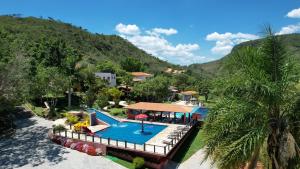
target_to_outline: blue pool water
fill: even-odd
[[[93,109],[89,111],[96,111],[96,117],[101,120],[109,124],[111,126],[101,131],[96,132],[95,134],[103,138],[110,138],[116,140],[120,140],[130,142],[130,143],[143,144],[149,140],[166,127],[165,125],[149,124],[144,123],[144,133],[141,132],[141,123],[129,122],[119,122],[119,121],[96,110]]]

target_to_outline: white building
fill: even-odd
[[[109,86],[111,87],[115,87],[116,85],[116,74],[108,73],[99,72],[95,73],[95,76],[98,78],[100,78],[107,81]]]
[[[148,78],[153,76],[154,75],[143,72],[131,72],[131,74],[133,77],[133,81],[138,82],[139,81],[143,81],[147,79]]]

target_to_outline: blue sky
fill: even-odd
[[[244,41],[260,38],[263,35],[260,33],[264,24],[271,24],[278,34],[296,33],[300,31],[300,2],[296,0],[202,0],[104,0],[100,1],[92,0],[88,1],[70,0],[0,0],[0,14],[22,14],[23,16],[50,17],[85,28],[92,32],[107,34],[117,34],[128,40],[140,48],[162,59],[178,64],[185,65],[193,63],[201,63],[217,59],[229,53],[232,47],[237,44]]]

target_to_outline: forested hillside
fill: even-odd
[[[169,67],[177,67],[171,64],[154,57],[139,49],[119,36],[113,35],[93,34],[80,27],[77,27],[70,24],[54,20],[50,18],[46,19],[40,19],[31,17],[27,18],[23,18],[10,16],[0,16],[0,32],[2,37],[6,36],[5,43],[15,49],[10,52],[20,52],[25,55],[33,55],[36,50],[37,46],[41,47],[44,45],[54,43],[62,43],[76,50],[82,57],[82,59],[94,62],[105,60],[110,60],[116,63],[123,61],[128,57],[132,57],[137,59],[144,64],[146,70],[154,73],[155,72],[162,71]]]
[[[231,57],[232,53],[231,51],[231,53],[222,58],[218,60],[206,63],[198,64],[193,64],[189,66],[190,69],[203,71],[207,74],[212,75],[219,75],[226,71],[224,68],[224,65],[227,59]],[[281,35],[280,38],[285,46],[288,55],[292,58],[294,58],[300,62],[300,34],[290,34],[288,35]],[[236,46],[231,50],[233,51],[238,50],[243,46],[259,46],[262,42],[261,38],[257,40],[255,40],[242,43]]]

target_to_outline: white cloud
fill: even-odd
[[[300,8],[296,9],[295,9],[289,12],[288,13],[286,16],[292,18],[300,18]]]
[[[118,31],[119,29],[115,28],[120,34],[120,36],[126,39],[135,45],[139,48],[142,49],[148,53],[159,58],[163,60],[170,61],[170,62],[182,65],[186,65],[190,64],[195,63],[210,61],[210,59],[206,57],[197,55],[198,50],[199,51],[200,47],[197,43],[180,43],[175,45],[169,42],[163,35],[169,35],[176,34],[177,30],[172,28],[168,29],[158,28],[154,28],[150,30],[146,30],[145,32],[140,32],[137,34],[129,34],[123,31]],[[128,27],[128,25],[122,25],[122,27]]]
[[[155,28],[150,31],[147,31],[147,33],[152,34],[150,33],[159,34],[164,34],[169,36],[170,35],[176,34],[179,32],[175,29],[171,28],[167,29],[161,28]]]
[[[299,23],[295,25],[290,25],[283,27],[282,27],[280,31],[275,34],[279,35],[288,34],[295,33],[300,31],[300,23]]]
[[[120,22],[117,26],[116,24],[115,30],[120,33],[128,35],[136,35],[140,33],[140,30],[138,26],[136,25],[125,25],[121,23]]]
[[[212,53],[216,54],[220,54],[224,55],[229,54],[234,45],[247,41],[257,39],[259,38],[259,36],[251,34],[240,33],[240,32],[235,34],[228,32],[221,34],[217,32],[213,32],[215,33],[208,34],[206,37],[206,40],[209,41],[216,41],[215,46],[211,49]]]

